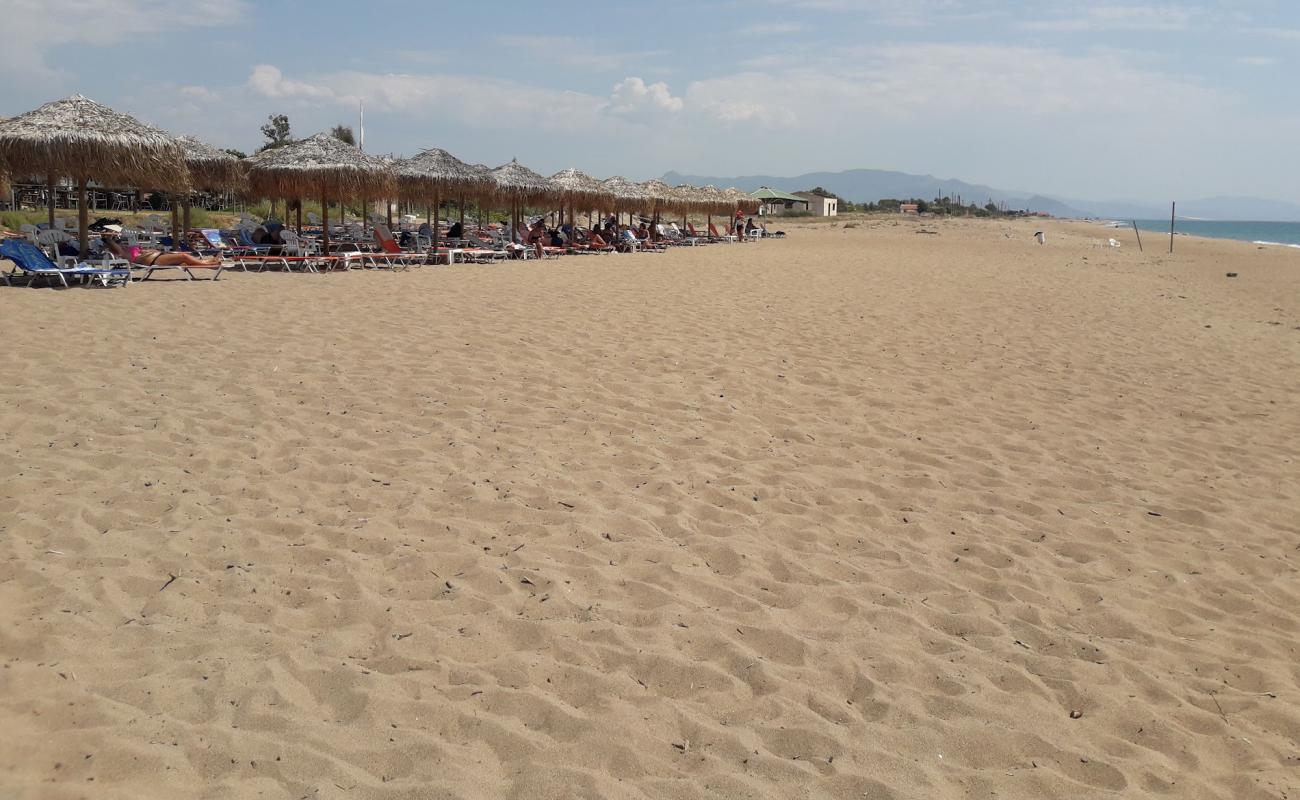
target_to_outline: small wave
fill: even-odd
[[[1263,246],[1285,247],[1295,249],[1300,249],[1300,244],[1293,244],[1258,240],[1252,242],[1253,244]]]

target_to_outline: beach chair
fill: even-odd
[[[255,243],[252,239],[252,230],[240,226],[237,230],[238,243],[241,248],[253,251],[254,253],[266,255],[270,253],[272,246],[259,244]]]
[[[707,243],[707,241],[684,232],[674,223],[668,223],[669,234],[679,241],[692,246],[697,246],[701,244]]]
[[[48,229],[39,232],[36,236],[35,243],[57,263],[61,263],[71,256],[63,256],[59,251],[59,245],[72,241],[73,237],[61,229]],[[73,263],[77,263],[74,257]]]
[[[380,253],[366,254],[372,265],[376,267],[383,263],[394,269],[398,266],[408,269],[414,264],[424,264],[427,260],[427,256],[423,253],[416,253],[403,250],[400,246],[387,226],[383,224],[375,224],[374,229],[375,239],[380,248]]]
[[[100,267],[88,264],[78,264],[72,267],[58,267],[36,244],[16,239],[10,239],[0,242],[0,258],[8,259],[15,265],[16,271],[11,271],[6,277],[6,284],[12,285],[11,279],[20,271],[29,277],[29,284],[39,278],[43,279],[51,286],[56,279],[64,288],[70,288],[69,277],[100,284],[106,287],[117,285],[124,286],[130,283],[131,270],[117,267]]]
[[[737,239],[734,234],[728,234],[726,235],[720,234],[715,224],[710,223],[708,226],[708,231],[713,239],[727,243],[734,243]]]
[[[319,254],[319,245],[314,242],[300,239],[295,231],[286,228],[280,232],[280,237],[284,245],[282,249],[286,255],[307,256]]]

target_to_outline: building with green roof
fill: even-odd
[[[749,195],[761,202],[761,214],[766,215],[778,215],[793,211],[809,211],[810,201],[806,198],[764,186]]]

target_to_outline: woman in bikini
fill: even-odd
[[[221,259],[216,256],[202,258],[186,252],[169,252],[157,249],[129,249],[118,239],[117,232],[107,229],[103,234],[102,239],[105,248],[116,257],[145,267],[156,266],[216,267],[221,265]]]

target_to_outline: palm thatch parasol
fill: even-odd
[[[395,169],[399,198],[416,201],[431,201],[450,193],[469,193],[486,189],[485,176],[482,171],[439,148],[430,148],[410,158],[397,162]]]
[[[240,190],[246,182],[243,165],[239,159],[230,153],[206,143],[196,137],[185,135],[176,138],[181,147],[193,188],[213,191]],[[188,231],[190,224],[191,198],[187,195],[182,199],[183,213],[182,227]],[[173,203],[173,232],[174,242],[177,234],[176,208]]]
[[[509,203],[512,211],[512,230],[519,231],[519,214],[523,204],[541,202],[556,195],[555,187],[544,177],[518,163],[516,159],[512,161],[492,169],[489,174],[493,183],[493,195],[498,199]]]
[[[488,192],[490,184],[487,175],[487,169],[467,164],[441,148],[430,148],[411,158],[397,162],[395,169],[399,198],[406,200],[427,202],[431,210],[429,214],[433,235],[432,245],[436,250],[438,233],[438,211],[442,197],[457,196],[460,200],[463,226],[463,207],[466,196],[477,196]]]
[[[611,211],[632,213],[641,210],[650,200],[644,191],[638,184],[620,176],[613,176],[601,182],[611,203]]]
[[[733,211],[737,210],[747,213],[756,213],[761,204],[757,199],[746,193],[734,187],[730,187],[722,192],[731,200]]]
[[[57,178],[68,177],[77,183],[81,253],[87,253],[87,214],[86,189],[89,180],[170,190],[185,190],[188,180],[180,146],[170,135],[133,117],[113,110],[81,95],[71,95],[0,123],[0,159],[13,174],[46,176],[50,195],[50,223],[53,224],[54,183]]]
[[[679,200],[669,185],[659,180],[648,180],[639,185],[651,202],[649,211],[656,219],[663,211],[672,210],[678,207]]]
[[[250,195],[262,197],[299,199],[307,197],[320,198],[322,202],[324,252],[328,253],[329,237],[328,208],[329,202],[392,196],[395,179],[389,165],[380,159],[363,153],[353,145],[348,144],[327,133],[319,133],[310,137],[258,153],[245,159]]]
[[[570,168],[553,174],[549,180],[563,205],[568,204],[571,223],[575,221],[576,205],[580,203],[586,204],[588,210],[608,196],[608,192],[599,180],[575,168]]]
[[[512,158],[512,161],[490,170],[490,176],[493,182],[493,192],[499,198],[522,202],[537,202],[547,199],[555,194],[555,188],[546,178],[522,165]]]
[[[721,190],[711,185],[707,185],[699,189],[700,196],[708,200],[706,210],[708,224],[712,226],[712,215],[717,214],[730,214],[734,209],[733,201]]]

